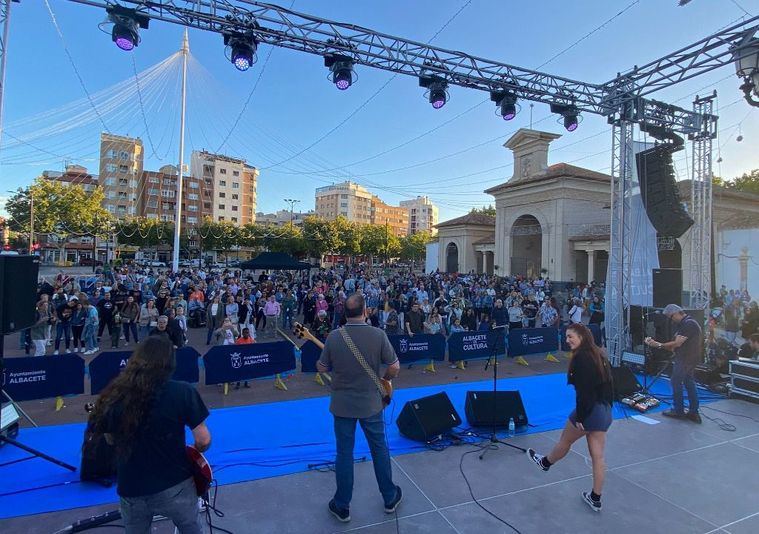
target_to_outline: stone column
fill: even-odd
[[[482,272],[483,274],[487,274],[488,270],[488,255],[486,251],[482,251],[484,252],[481,252],[482,258]]]
[[[588,266],[587,270],[588,274],[588,283],[592,282],[595,278],[595,250],[589,249],[586,250],[588,257]]]

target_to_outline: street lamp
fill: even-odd
[[[739,87],[744,93],[745,100],[752,106],[759,107],[759,39],[751,36],[747,36],[740,45],[733,48],[733,58],[735,62],[736,73],[738,77],[743,79],[744,83]]]
[[[293,224],[293,220],[294,206],[296,203],[300,203],[300,200],[296,199],[285,198],[284,201],[289,204],[290,204],[290,225],[292,228]]]

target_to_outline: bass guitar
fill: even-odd
[[[295,322],[293,326],[293,334],[300,339],[304,339],[310,341],[315,344],[318,348],[323,350],[324,344],[317,338],[303,325],[297,322]],[[393,390],[392,381],[382,378],[378,378],[383,391],[382,400],[384,406],[388,406],[392,400]]]
[[[213,476],[211,467],[204,455],[193,446],[187,444],[186,449],[186,455],[189,462],[196,490],[198,496],[204,498],[204,500],[208,500],[208,493],[212,484]]]

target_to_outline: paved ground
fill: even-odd
[[[590,488],[590,470],[586,447],[580,442],[568,457],[543,474],[518,451],[506,447],[489,453],[481,462],[474,453],[464,457],[463,468],[480,503],[493,513],[510,522],[522,533],[591,533],[638,534],[642,532],[675,534],[710,533],[751,534],[759,531],[759,504],[755,498],[759,475],[759,406],[727,399],[709,406],[738,415],[727,415],[705,408],[706,415],[722,418],[738,427],[735,432],[723,432],[715,423],[705,420],[703,425],[651,416],[659,424],[651,425],[632,419],[616,421],[608,434],[607,458],[608,466],[603,513],[593,513],[580,501],[580,492]],[[437,452],[430,451],[393,458],[394,477],[404,490],[404,500],[398,512],[398,520],[384,514],[369,463],[356,465],[356,487],[349,525],[338,523],[328,513],[325,505],[335,489],[332,473],[309,472],[220,487],[217,505],[226,515],[213,523],[237,534],[253,532],[302,533],[356,532],[365,533],[503,533],[511,531],[476,505],[458,468],[463,453],[476,449],[468,445]],[[109,505],[0,521],[0,532],[31,534],[54,532],[75,520],[115,508]],[[547,451],[559,436],[559,430],[515,438],[513,444]],[[166,522],[155,525],[153,532],[169,533],[173,530]]]

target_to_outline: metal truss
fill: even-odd
[[[712,142],[716,135],[716,130],[704,129],[692,137],[692,166],[691,213],[694,223],[690,230],[690,304],[691,308],[704,309],[709,305],[711,291],[712,215]],[[693,104],[694,112],[702,115],[707,114],[711,116],[716,93],[702,98],[697,97]]]
[[[7,59],[7,46],[9,35],[11,7],[12,0],[0,0],[0,24],[2,27],[2,33],[0,36],[0,142],[2,138],[3,114],[4,109],[5,75]]]

